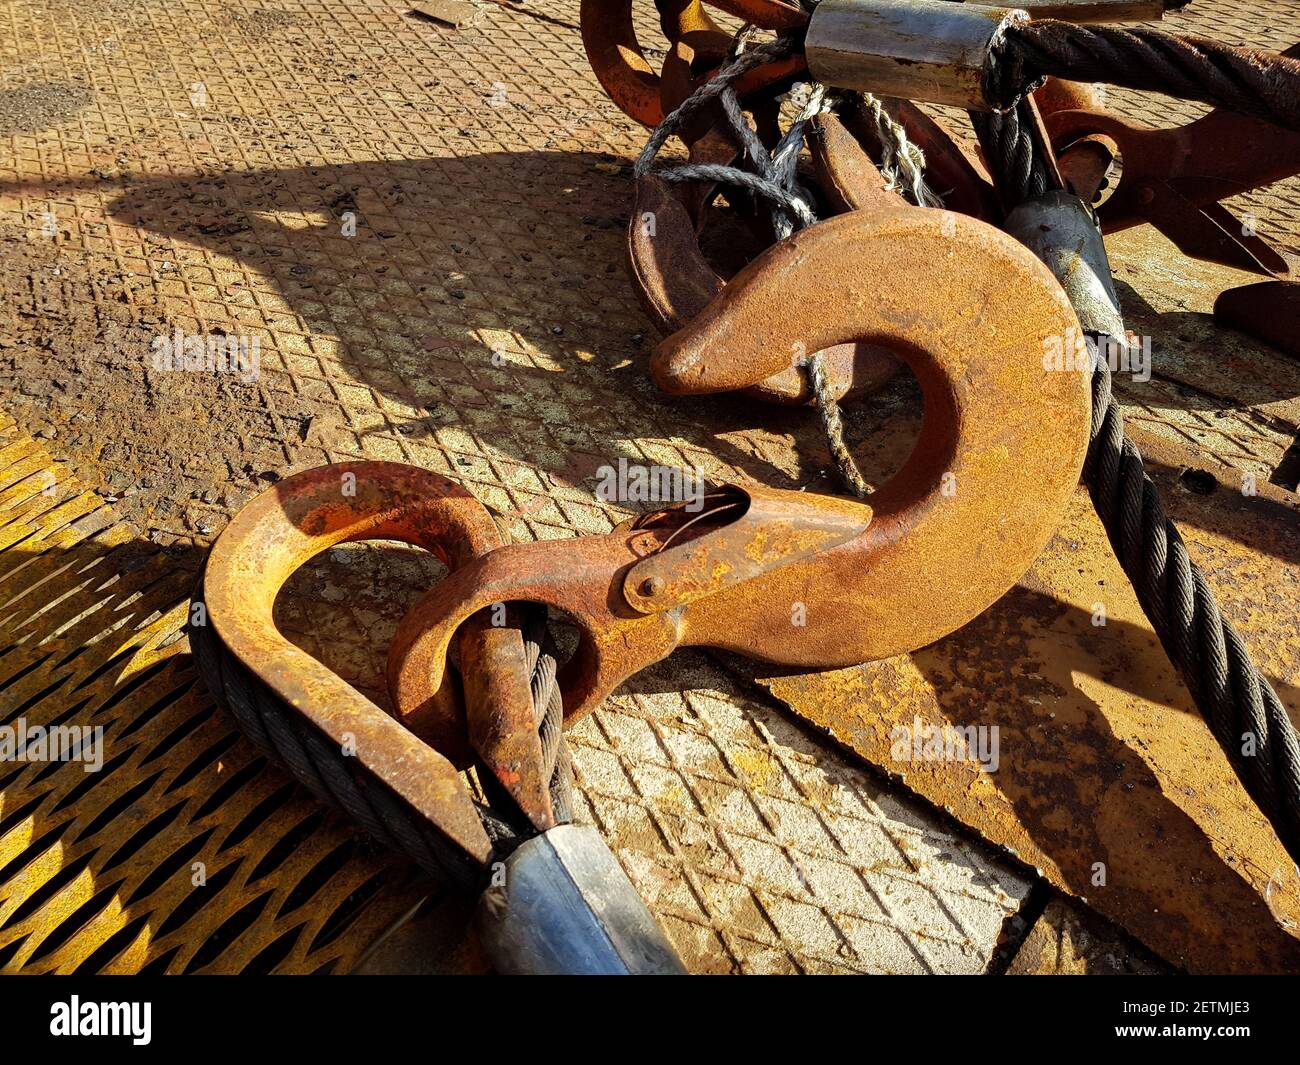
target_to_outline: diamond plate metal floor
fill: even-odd
[[[620,268],[631,160],[645,136],[606,100],[588,70],[576,31],[576,2],[482,3],[475,25],[453,32],[384,0],[141,0],[3,0],[0,4],[0,287],[0,382],[6,390],[0,529],[4,608],[0,720],[89,720],[106,725],[113,772],[88,776],[74,765],[4,767],[0,779],[0,964],[9,971],[342,971],[354,967],[429,891],[262,764],[194,682],[178,627],[200,551],[240,503],[280,475],[322,462],[366,458],[406,461],[452,475],[503,518],[514,538],[558,538],[610,529],[625,513],[592,497],[591,474],[619,457],[790,486],[825,486],[828,457],[814,421],[801,413],[660,397],[643,372],[653,337]],[[694,970],[982,972],[1031,886],[1026,873],[872,775],[701,655],[681,655],[639,678],[572,734],[585,816],[598,825]],[[437,576],[425,559],[381,548],[338,552],[295,580],[278,607],[283,627],[364,690],[379,695],[379,653],[405,601]],[[172,330],[259,338],[258,380],[165,395],[139,370],[155,338]],[[1299,419],[1290,405],[1256,415],[1209,402],[1148,404],[1149,419],[1179,433],[1229,429],[1246,463],[1271,470]],[[1197,28],[1279,44],[1300,21],[1300,4],[1199,4]],[[465,915],[436,895],[420,911],[443,931],[435,965],[460,972],[483,964],[453,931]],[[1293,234],[1300,198],[1292,182],[1271,191],[1260,213]],[[862,422],[884,427],[906,394],[869,406]],[[1169,290],[1137,277],[1133,286],[1164,314]]]

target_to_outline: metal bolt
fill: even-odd
[[[662,577],[658,576],[652,576],[645,579],[640,586],[640,591],[643,596],[650,597],[656,596],[662,592],[664,587],[664,581]]]

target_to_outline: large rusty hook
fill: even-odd
[[[707,645],[798,668],[835,668],[915,650],[967,623],[1008,590],[1026,570],[1054,531],[1079,480],[1088,437],[1090,391],[1085,368],[1045,358],[1045,339],[1069,343],[1079,323],[1057,281],[1029,251],[991,226],[947,211],[903,208],[840,215],[780,242],[739,274],[694,322],[662,343],[655,357],[656,379],[671,391],[712,391],[751,386],[783,368],[798,344],[811,351],[863,339],[887,346],[909,363],[924,391],[921,438],[901,471],[866,503],[746,485],[725,487],[694,518],[680,507],[593,538],[506,546],[454,572],[412,609],[393,642],[389,664],[390,692],[404,712],[415,712],[440,684],[451,639],[463,621],[491,602],[538,601],[571,614],[583,637],[562,679],[567,717],[592,711],[616,684],[680,646]]]

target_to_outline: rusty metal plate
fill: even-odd
[[[1148,626],[1086,497],[1081,491],[1060,530],[1031,572],[999,603],[959,632],[913,654],[826,674],[762,677],[773,694],[872,762],[1111,919],[1170,962],[1196,972],[1300,972],[1300,893],[1295,866],[1240,786]],[[1300,497],[1261,483],[1254,497],[1241,494],[1242,474],[1160,442],[1140,439],[1152,473],[1198,562],[1294,718],[1300,715]],[[976,762],[917,759],[917,747],[896,742],[946,727],[998,726],[1000,740],[997,770],[985,773]],[[937,567],[933,594],[941,597],[948,575]]]

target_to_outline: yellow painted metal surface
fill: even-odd
[[[0,682],[0,724],[31,730],[69,723],[102,730],[99,771],[86,772],[88,761],[0,761],[0,968],[28,972],[333,971],[349,967],[376,935],[416,899],[407,871],[356,838],[351,829],[261,760],[195,681],[181,632],[196,556],[140,543],[137,530],[114,520],[111,505],[60,474],[50,457],[5,417],[0,422]]]

